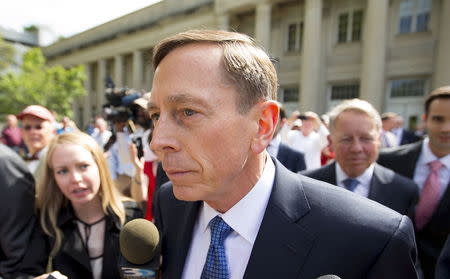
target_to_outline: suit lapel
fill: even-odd
[[[406,154],[407,153],[411,154],[409,158],[405,156],[403,159],[405,159],[404,162],[400,162],[405,165],[405,171],[403,175],[404,175],[411,178],[412,179],[414,178],[415,168],[421,152],[423,141],[421,141],[411,145],[411,151],[406,150]]]
[[[388,183],[387,179],[383,174],[383,173],[380,168],[376,163],[375,165],[373,175],[371,180],[368,198],[382,204],[388,204],[387,199],[389,198],[389,194],[384,190],[388,189],[383,185]]]
[[[177,205],[177,213],[180,218],[178,229],[173,232],[173,233],[177,234],[176,241],[180,246],[176,245],[176,251],[172,251],[176,253],[173,265],[171,265],[171,273],[174,277],[168,276],[171,278],[180,278],[184,268],[185,262],[190,246],[192,238],[193,230],[196,220],[201,204],[201,202],[182,202]]]
[[[276,173],[275,180],[271,196],[260,228],[252,250],[251,255],[243,278],[249,278],[270,277],[277,278],[280,274],[280,270],[284,274],[292,274],[291,278],[298,278],[300,272],[314,241],[314,236],[308,233],[307,229],[301,226],[301,220],[310,210],[308,202],[300,180],[297,175],[290,172],[275,160],[276,168]]]
[[[437,227],[442,228],[446,228],[446,229],[447,234],[449,229],[450,231],[450,223],[448,219],[449,218],[450,210],[450,183],[449,183],[445,192],[440,201],[438,206],[429,223],[427,226]]]
[[[336,162],[334,162],[324,167],[324,173],[323,180],[321,179],[323,181],[337,186],[336,169],[336,165],[335,167]]]

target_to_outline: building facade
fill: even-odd
[[[233,30],[251,35],[268,51],[275,62],[279,77],[279,100],[291,111],[297,109],[301,111],[311,110],[321,114],[344,99],[357,97],[370,101],[380,112],[393,111],[402,115],[411,129],[419,124],[424,96],[433,88],[450,83],[450,0],[165,0],[58,42],[43,49],[50,64],[59,64],[68,67],[84,63],[88,78],[86,84],[89,95],[73,104],[78,123],[84,125],[94,116],[100,114],[104,103],[105,77],[111,76],[117,87],[126,87],[150,91],[153,73],[151,62],[153,46],[162,39],[170,35],[193,28]]]
[[[5,42],[13,47],[15,52],[13,57],[14,63],[4,70],[5,73],[9,71],[17,72],[22,64],[22,58],[23,54],[33,47],[39,47],[39,41],[38,32],[28,32],[26,31],[20,32],[2,27],[0,25],[0,36]]]

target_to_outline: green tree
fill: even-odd
[[[15,50],[13,46],[7,43],[0,37],[0,72],[2,71],[12,64],[14,64],[14,62]]]
[[[39,104],[62,115],[73,117],[72,105],[76,98],[87,94],[84,87],[85,73],[82,65],[67,69],[61,66],[56,66],[50,67],[46,65],[45,58],[39,48],[33,48],[24,54],[23,61],[20,71],[16,73],[10,72],[0,77],[0,112],[5,113],[17,113],[28,105],[35,104]]]

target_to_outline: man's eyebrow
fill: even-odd
[[[147,111],[153,111],[157,109],[159,107],[153,103],[149,102],[147,106]]]
[[[199,104],[204,106],[208,106],[206,102],[201,98],[195,97],[191,95],[185,94],[176,94],[178,95],[173,95],[168,97],[167,99],[168,103],[175,104]]]
[[[204,100],[204,99],[192,96],[193,95],[183,94],[176,94],[178,95],[173,95],[169,96],[166,98],[166,102],[171,105],[184,104],[195,104],[203,106],[207,108],[211,106]],[[147,108],[148,111],[158,110],[159,106],[154,103],[150,102],[149,101]]]

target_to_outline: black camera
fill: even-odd
[[[106,85],[105,98],[106,102],[103,106],[103,112],[105,116],[105,119],[113,124],[122,123],[126,123],[131,134],[134,134],[136,130],[134,124],[137,123],[145,128],[149,125],[146,121],[141,119],[142,112],[138,111],[143,109],[133,101],[142,97],[142,93],[132,89],[124,88],[115,88],[114,83],[110,77],[107,77],[105,81]],[[138,156],[140,159],[143,155],[143,142],[141,137],[134,136],[131,141],[136,145],[138,152]],[[106,151],[115,141],[116,137],[115,136],[111,138],[111,143],[107,144]],[[114,133],[118,131],[113,131]]]
[[[133,102],[143,95],[139,92],[135,91],[131,89],[121,88],[117,89],[113,88],[108,88],[106,91],[105,96],[107,103],[103,107],[104,112],[106,116],[106,120],[110,121],[114,123],[121,122],[125,122],[130,119],[135,121],[136,115],[137,105]]]

